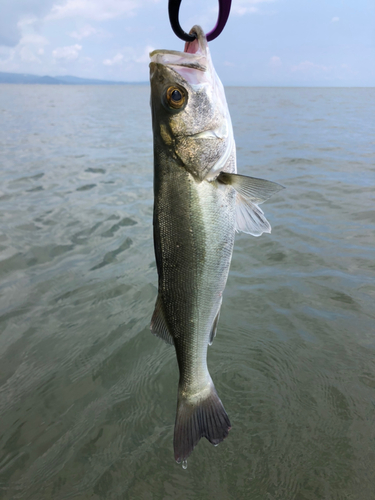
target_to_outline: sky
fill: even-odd
[[[276,86],[375,86],[375,1],[370,0],[233,0],[231,14],[225,29],[220,36],[209,44],[215,68],[224,85]],[[183,50],[184,43],[175,36],[170,26],[168,16],[168,0],[0,0],[0,71],[54,76],[65,75],[129,82],[149,81],[149,52],[154,49]],[[182,0],[180,12],[180,24],[187,32],[195,24],[201,25],[205,31],[210,31],[216,23],[218,0]]]

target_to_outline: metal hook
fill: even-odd
[[[168,9],[171,26],[174,32],[178,37],[186,42],[191,42],[197,37],[193,34],[188,34],[181,28],[178,17],[180,5],[182,0],[169,0]],[[211,41],[218,37],[223,30],[225,26],[229,16],[231,5],[231,0],[219,0],[219,10],[218,19],[216,24],[214,28],[206,35],[207,41]]]

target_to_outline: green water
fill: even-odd
[[[99,87],[0,85],[0,499],[148,499],[372,500],[375,486],[375,89],[279,89],[227,88],[227,94],[237,144],[239,172],[279,182],[287,187],[262,207],[273,228],[272,234],[256,238],[238,233],[216,339],[209,349],[209,369],[233,426],[228,438],[216,448],[203,439],[189,458],[187,471],[174,463],[172,447],[178,376],[174,350],[150,334],[149,325],[156,295],[157,278],[152,243],[152,139],[148,86]]]

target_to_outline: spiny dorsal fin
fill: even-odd
[[[169,344],[174,345],[174,341],[172,336],[170,333],[164,317],[163,308],[162,302],[159,295],[158,295],[155,306],[155,309],[152,318],[150,328],[152,333],[160,338]]]

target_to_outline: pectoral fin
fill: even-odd
[[[236,215],[235,230],[247,233],[257,237],[264,233],[271,233],[271,226],[260,207],[249,201],[238,193],[236,194]]]
[[[284,189],[284,186],[274,182],[252,177],[229,173],[222,171],[216,180],[220,183],[230,185],[242,196],[249,201],[256,204],[261,204],[282,189]]]
[[[274,194],[284,188],[279,184],[266,180],[235,174],[221,172],[217,179],[217,181],[223,184],[230,185],[234,188],[237,193],[236,198],[236,231],[241,231],[255,236],[259,236],[264,233],[271,233],[271,227],[264,214],[258,205],[270,198]]]
[[[158,295],[155,306],[155,309],[152,318],[150,328],[152,333],[160,338],[169,344],[174,345],[174,341],[172,336],[169,331],[167,324],[164,317],[163,307],[162,302],[159,295]]]

